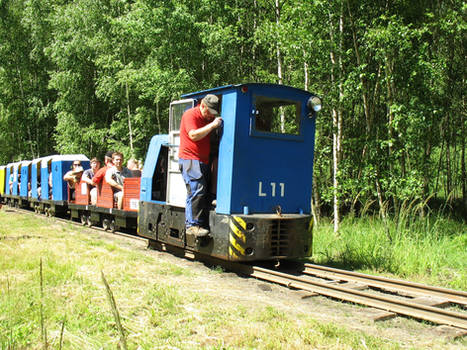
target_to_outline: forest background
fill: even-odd
[[[123,150],[125,155],[143,159],[151,136],[168,131],[168,103],[185,93],[222,85],[249,82],[280,83],[311,91],[323,97],[324,107],[317,120],[313,205],[315,218],[334,212],[336,230],[341,212],[360,213],[372,207],[384,218],[387,213],[397,214],[404,208],[418,204],[422,215],[429,201],[441,200],[442,205],[465,216],[467,205],[466,154],[467,4],[462,0],[230,0],[0,0],[0,164],[56,153],[84,153],[90,157],[103,155],[107,149]]]

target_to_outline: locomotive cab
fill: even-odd
[[[267,84],[239,84],[183,95],[182,99],[171,103],[169,134],[153,136],[146,159],[141,182],[139,234],[149,238],[229,260],[247,261],[304,257],[311,246],[311,234],[308,229],[310,224],[312,172],[314,148],[315,116],[320,107],[320,99],[309,92],[281,85]],[[211,153],[210,157],[211,179],[209,187],[212,197],[209,218],[210,234],[208,239],[197,240],[185,235],[184,210],[186,198],[186,189],[178,166],[179,126],[184,111],[198,104],[207,93],[219,96],[223,126],[211,134]]]

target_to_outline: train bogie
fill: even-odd
[[[289,259],[303,257],[309,253],[311,242],[311,234],[309,230],[310,220],[307,215],[291,214],[279,216],[272,214],[236,215],[216,214],[213,209],[210,213],[210,235],[206,238],[198,238],[186,234],[185,225],[185,214],[183,208],[156,203],[142,202],[139,210],[146,215],[141,215],[139,219],[139,234],[152,240],[165,243],[175,247],[186,248],[199,253],[231,261],[251,261],[275,259]]]

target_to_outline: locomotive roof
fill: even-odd
[[[227,90],[231,89],[235,89],[244,86],[248,87],[251,86],[257,86],[270,88],[277,89],[292,89],[298,91],[304,92],[306,90],[299,89],[291,86],[279,84],[265,83],[246,83],[244,84],[234,84],[226,85],[205,90],[184,94],[181,95],[182,98],[192,98],[201,97],[207,94],[212,93],[216,93]]]

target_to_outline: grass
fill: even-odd
[[[231,291],[219,283],[220,269],[198,271],[192,268],[176,266],[153,252],[148,252],[142,247],[129,246],[85,229],[47,219],[1,210],[0,218],[0,349],[113,349],[125,347],[126,342],[128,349],[242,349],[294,349],[313,348],[336,349],[399,349],[399,344],[330,322],[319,322],[300,310],[293,313],[285,312],[278,307],[247,299],[242,295],[230,296]]]
[[[467,290],[467,223],[437,215],[432,214],[423,218],[416,216],[404,219],[403,222],[383,221],[377,217],[369,216],[357,219],[350,217],[344,218],[341,224],[339,234],[335,235],[331,222],[322,219],[320,224],[314,231],[314,261],[318,263],[337,266],[369,273],[379,273],[455,289]]]

